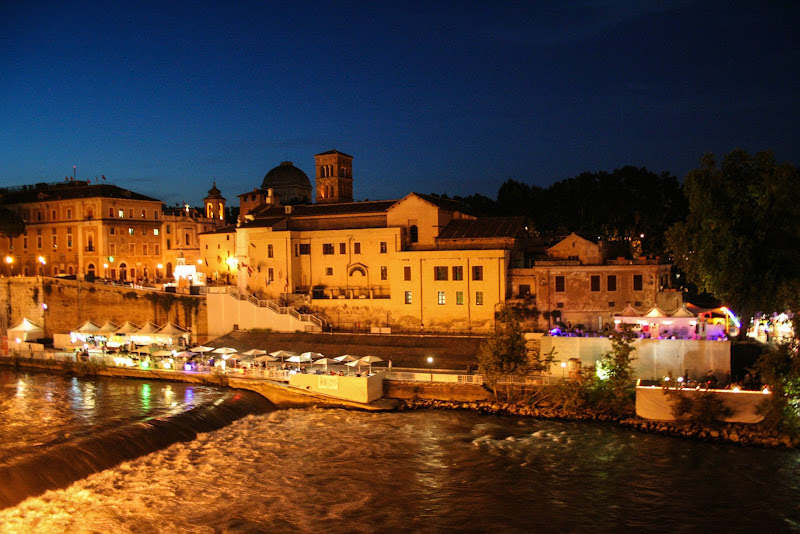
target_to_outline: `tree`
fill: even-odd
[[[756,312],[781,310],[796,299],[795,291],[800,280],[800,192],[800,175],[791,163],[777,164],[771,152],[761,152],[752,156],[738,148],[725,156],[719,165],[711,153],[702,158],[700,168],[689,172],[684,183],[684,192],[689,204],[687,219],[672,226],[666,236],[668,248],[673,255],[675,264],[699,290],[709,293],[720,299],[743,319],[740,337],[746,332],[750,320]]]
[[[3,206],[0,206],[0,236],[15,238],[23,233],[25,226],[23,219],[15,212]]]
[[[494,395],[497,400],[497,385],[501,377],[525,372],[528,366],[526,342],[522,331],[520,318],[517,311],[513,307],[503,306],[496,314],[494,331],[480,347],[478,359],[478,369],[484,380],[484,384],[493,390]]]

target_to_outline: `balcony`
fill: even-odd
[[[95,252],[96,250],[94,246],[92,245],[88,245],[90,246],[86,246],[84,250],[86,251],[84,252]]]

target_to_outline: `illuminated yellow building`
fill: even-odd
[[[162,201],[109,184],[80,181],[67,181],[0,189],[0,199],[5,206],[19,214],[26,223],[23,235],[0,242],[0,253],[4,258],[4,273],[8,275],[73,276],[91,281],[98,277],[125,282],[152,280],[171,275],[171,268],[180,261],[196,261],[201,258],[198,235],[224,223],[218,216],[224,212],[224,200],[214,186],[205,202],[213,207],[214,218],[208,218],[200,211],[184,207],[164,210]]]
[[[573,235],[548,248],[530,239],[531,232],[522,217],[477,217],[466,212],[457,201],[413,192],[399,200],[352,202],[352,157],[336,151],[316,154],[316,204],[280,205],[280,195],[261,189],[240,196],[240,224],[200,235],[203,259],[212,278],[238,284],[240,292],[308,308],[335,326],[432,331],[485,331],[493,326],[495,310],[507,301],[547,313],[537,326],[547,327],[551,317],[597,330],[629,304],[646,310],[657,304],[669,310],[681,306],[680,293],[668,290],[670,265],[658,259],[610,258],[611,248]],[[282,187],[303,186],[305,174],[290,173],[286,164],[280,174]]]

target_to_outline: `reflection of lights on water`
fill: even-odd
[[[144,411],[149,411],[150,407],[151,388],[149,384],[143,384],[141,390],[141,406]]]
[[[19,397],[24,397],[26,396],[27,388],[28,385],[26,381],[22,379],[21,379],[17,381],[17,385],[16,396]]]
[[[189,387],[188,386],[185,390],[185,401],[188,405],[189,404],[193,401],[194,396],[194,392],[193,388]]]

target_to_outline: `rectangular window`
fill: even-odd
[[[267,247],[267,257],[269,258],[273,258],[274,254],[273,246],[272,244],[268,244]]]
[[[109,217],[112,218],[113,218],[114,214],[114,210],[113,207],[110,207],[109,210]]]
[[[72,219],[72,211],[71,209],[67,209],[67,219],[70,220]]]
[[[475,295],[475,304],[478,305],[482,305],[484,304],[483,293],[482,291],[477,291]]]
[[[142,254],[146,256],[147,254],[148,256],[148,244],[142,244]]]
[[[519,287],[519,293],[520,297],[529,297],[531,293],[530,290],[530,285],[528,284],[520,284]]]
[[[124,218],[124,209],[120,208],[119,210],[118,208],[118,217],[120,218]]]
[[[388,249],[387,242],[380,242],[380,253],[384,254],[387,253]]]
[[[185,245],[189,246],[191,243],[191,237],[190,233],[185,233]]]
[[[323,255],[330,255],[334,254],[334,246],[335,245],[326,243],[324,244],[323,245]]]
[[[134,212],[133,208],[129,208],[129,218],[134,218]]]
[[[28,247],[28,240],[27,236],[24,236],[23,239],[23,249],[27,249]]]
[[[441,305],[445,305],[446,303],[445,296],[445,292],[443,291],[438,291],[438,304]]]
[[[166,225],[166,234],[171,234],[171,225],[167,224],[169,225]]]
[[[409,266],[404,266],[404,280],[406,281],[410,281],[411,279],[411,267]]]
[[[134,234],[134,229],[129,227],[128,230],[128,235],[133,236]]]
[[[267,278],[268,282],[273,282],[274,280],[274,272],[273,268],[268,268],[268,274]]]
[[[412,304],[412,292],[410,291],[405,291],[405,304]]]
[[[592,292],[599,292],[600,290],[600,276],[598,275],[592,275],[590,278],[590,288]]]
[[[116,254],[116,244],[114,243],[109,243],[109,255],[113,256],[114,255]]]
[[[434,266],[434,280],[439,281],[444,281],[448,280],[448,268],[445,266]]]
[[[154,219],[157,220],[158,220],[159,217],[158,216],[159,213],[156,209],[154,212]]]
[[[129,251],[130,255],[135,255],[136,253],[136,245],[133,243],[132,242],[129,246]]]
[[[455,281],[459,281],[463,280],[463,266],[453,266],[452,269],[452,279]]]
[[[380,279],[383,280],[387,280],[388,278],[388,268],[385,266],[381,266],[380,271]]]
[[[327,267],[326,270],[326,275],[328,276],[332,276],[333,274],[333,268],[331,267]]]
[[[463,291],[457,291],[456,294],[456,305],[463,305],[464,303]]]
[[[159,230],[158,228],[154,228],[153,230],[153,234],[154,236],[158,236],[159,234]]]
[[[141,215],[142,219],[145,219],[146,217],[146,213],[145,209],[142,209],[141,211]]]
[[[171,248],[171,240],[167,238],[166,245],[167,250],[170,250]]]
[[[608,307],[610,308],[614,308],[615,306],[615,302],[613,301],[609,301],[608,303]]]
[[[41,229],[37,229],[37,248],[40,249],[42,248],[42,231]]]
[[[72,228],[68,226],[67,231],[67,244],[68,248],[72,248],[73,244]]]
[[[54,234],[52,237],[52,245],[53,249],[57,249],[58,247],[58,239],[57,235]]]
[[[472,280],[475,281],[482,281],[483,279],[483,266],[473,266],[472,271]]]
[[[634,275],[633,278],[633,290],[636,291],[642,291],[643,289],[643,279],[642,275]]]
[[[342,254],[346,254],[346,243],[340,243],[339,246],[339,253]]]
[[[159,244],[155,244],[154,247],[154,253],[156,256],[160,255],[160,246]]]
[[[299,254],[302,255],[310,255],[310,244],[306,243],[302,243],[300,244],[299,245]]]
[[[608,275],[607,278],[607,291],[616,291],[617,289],[617,280],[616,275]]]
[[[110,227],[109,230],[109,234],[111,235],[115,235],[115,227]]]
[[[57,216],[56,218],[56,210],[52,210],[51,214],[52,214],[51,220],[56,220]]]
[[[564,292],[565,290],[565,280],[564,276],[555,276],[555,292]]]
[[[353,253],[356,254],[361,254],[361,244],[358,242],[357,242],[353,244]]]

